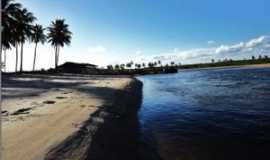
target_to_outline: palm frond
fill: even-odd
[[[63,19],[57,19],[51,23],[50,27],[48,27],[48,32],[49,30],[48,37],[48,42],[50,42],[52,46],[59,46],[63,47],[65,45],[70,45],[71,41],[71,38],[72,32],[69,31],[69,25],[67,24],[65,24],[65,20]]]

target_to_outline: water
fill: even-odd
[[[230,160],[235,159],[239,160],[256,159],[270,159],[270,68],[232,68],[230,69],[188,70],[179,72],[178,74],[162,75],[156,75],[137,77],[144,83],[143,94],[143,103],[139,113],[139,117],[143,141],[153,148],[157,150],[162,159],[167,160]]]

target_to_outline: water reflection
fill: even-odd
[[[251,159],[270,158],[270,73],[270,69],[235,68],[233,69],[195,70],[183,71],[177,74],[169,75],[159,75],[138,77],[144,82],[143,103],[139,115],[144,141],[149,144],[156,143],[159,152],[162,158],[166,160],[185,159],[190,160],[197,159],[201,160],[208,159]]]

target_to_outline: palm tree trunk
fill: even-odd
[[[2,57],[1,59],[2,55],[2,41],[0,44],[0,102],[2,102],[2,70],[1,65]],[[0,110],[2,113],[2,103],[0,103]],[[0,36],[0,40],[2,38],[1,34]]]
[[[23,43],[21,43],[21,57],[20,68],[20,72],[24,71],[23,70]]]
[[[57,45],[55,48],[55,70],[57,67]]]
[[[2,49],[1,47],[0,60],[0,71],[1,73],[3,68],[2,57]]]
[[[1,42],[0,47],[0,71],[2,74],[2,65],[3,67],[2,62],[2,47],[3,49],[2,44]]]
[[[2,70],[1,65],[2,57],[1,59],[2,55],[2,43],[0,43],[0,85],[2,85]],[[0,102],[2,102],[2,87],[0,87]],[[2,103],[0,103],[0,110],[2,113]],[[0,34],[0,40],[2,38]]]
[[[15,68],[15,72],[17,72],[18,64],[18,45],[17,42],[15,48],[16,46],[16,59]]]
[[[4,70],[6,73],[6,67],[7,69],[6,62],[6,49],[4,49]]]
[[[57,56],[57,66],[59,63],[59,59],[60,47],[58,45]]]
[[[36,59],[36,55],[37,43],[35,45],[34,55],[33,68],[33,72],[35,69],[35,65]]]

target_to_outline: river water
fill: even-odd
[[[230,160],[234,159],[238,160],[257,159],[270,159],[270,68],[232,68],[228,69],[215,69],[189,70],[181,71],[176,74],[142,76],[137,78],[143,82],[143,102],[139,114],[139,118],[143,142],[155,149],[163,160]]]

